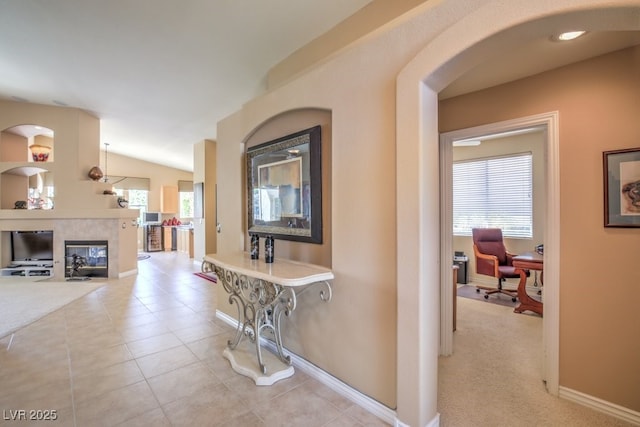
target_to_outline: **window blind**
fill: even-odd
[[[179,180],[178,183],[179,192],[193,192],[194,190],[194,186],[193,181]]]
[[[532,153],[524,153],[510,156],[455,162],[453,166],[453,235],[471,235],[471,228],[501,228],[505,237],[532,238]]]

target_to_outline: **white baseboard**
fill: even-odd
[[[438,412],[435,417],[428,423],[426,427],[439,427],[440,423],[440,415]]]
[[[438,412],[435,417],[426,424],[425,427],[439,427],[440,423],[440,415]],[[394,427],[411,427],[407,424],[405,424],[400,421],[396,419],[396,423],[395,421]]]
[[[392,425],[402,426],[396,418],[396,412],[382,404],[355,389],[299,356],[285,349],[287,354],[291,357],[294,367],[298,368],[306,374],[320,382],[382,420]],[[216,317],[235,328],[239,325],[236,319],[216,309]],[[269,340],[261,338],[264,345],[274,352],[276,352],[275,344]],[[429,423],[429,427],[437,427],[438,424]]]
[[[559,397],[572,401],[581,405],[595,410],[630,423],[636,425],[640,426],[640,413],[604,400],[561,386],[559,388]]]
[[[119,273],[118,277],[119,279],[124,278],[130,276],[137,275],[138,271],[137,269],[132,269],[134,270],[131,270]]]

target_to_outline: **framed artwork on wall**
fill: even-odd
[[[635,148],[609,151],[603,152],[604,199],[604,227],[620,227],[625,228],[640,227],[640,148]]]
[[[247,149],[246,155],[247,167],[247,192],[248,232],[262,236],[272,235],[279,239],[315,243],[322,243],[322,183],[321,160],[321,126],[316,126]]]

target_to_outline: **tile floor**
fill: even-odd
[[[159,252],[138,263],[139,272],[137,276],[112,281],[96,291],[37,321],[0,341],[0,425],[79,426],[335,426],[385,426],[384,422],[298,370],[293,377],[278,382],[270,387],[258,387],[249,379],[235,373],[221,354],[233,330],[215,317],[216,297],[215,284],[192,274],[200,268],[183,254],[175,252]],[[35,422],[11,419],[22,416],[21,410],[45,417],[55,411],[57,420]]]

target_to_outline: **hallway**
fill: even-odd
[[[30,424],[25,421],[10,421],[10,411],[48,410],[55,411],[57,419],[35,424],[57,426],[289,426],[384,426],[383,422],[299,370],[293,376],[270,387],[257,387],[251,380],[235,373],[221,354],[233,330],[215,317],[216,297],[215,284],[194,275],[200,269],[188,256],[175,252],[152,252],[150,258],[138,262],[139,275],[108,282],[105,286],[16,332],[0,340],[0,406],[6,415],[1,425],[20,426]]]

